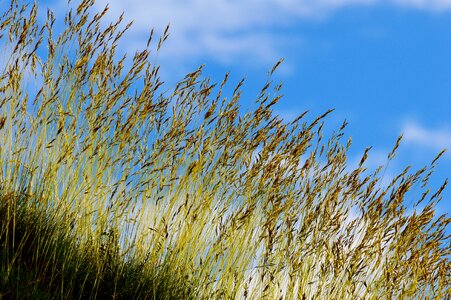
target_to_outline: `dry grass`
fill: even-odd
[[[150,63],[152,36],[146,49],[130,58],[117,58],[117,43],[128,27],[119,22],[106,28],[100,25],[104,13],[90,14],[93,1],[85,0],[65,18],[66,27],[57,35],[53,32],[54,17],[50,11],[45,25],[37,22],[37,6],[23,7],[16,0],[0,19],[0,44],[13,51],[2,63],[0,77],[0,219],[1,237],[0,294],[5,298],[113,298],[182,299],[444,299],[450,296],[450,237],[445,235],[450,218],[435,215],[434,209],[444,187],[435,192],[428,190],[428,182],[437,161],[417,171],[407,169],[385,187],[381,183],[384,166],[371,173],[365,169],[366,152],[357,168],[349,170],[346,154],[351,142],[343,141],[345,124],[326,139],[323,135],[323,121],[329,112],[308,123],[303,115],[289,124],[273,113],[272,107],[280,98],[280,86],[274,86],[270,78],[277,65],[270,72],[268,81],[256,101],[256,109],[239,114],[241,82],[227,98],[228,78],[216,86],[202,75],[202,68],[188,75],[170,92],[163,93],[157,65]],[[167,30],[158,42],[157,51],[168,36]],[[386,162],[394,158],[400,140]],[[38,82],[34,93],[29,83]]]

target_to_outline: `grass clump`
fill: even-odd
[[[2,63],[0,77],[0,276],[0,294],[5,298],[29,298],[220,299],[359,299],[428,298],[443,299],[450,296],[450,239],[446,232],[450,218],[434,214],[445,184],[437,191],[431,193],[428,182],[438,160],[415,172],[407,168],[387,186],[382,184],[384,165],[371,173],[366,170],[367,150],[357,168],[351,169],[346,156],[351,141],[343,142],[345,124],[325,139],[322,123],[330,111],[308,123],[304,114],[291,123],[285,122],[271,110],[280,98],[280,87],[269,80],[256,99],[256,109],[239,114],[241,81],[227,98],[228,76],[218,85],[202,75],[202,67],[187,75],[170,91],[161,91],[162,82],[158,74],[159,66],[150,62],[152,35],[144,50],[129,58],[118,54],[116,45],[130,25],[122,26],[122,18],[107,27],[100,25],[106,11],[92,14],[93,0],[84,0],[66,14],[64,28],[57,34],[53,31],[55,18],[49,10],[45,24],[37,22],[37,5],[23,6],[13,0],[0,19],[0,43],[12,53]],[[169,35],[166,30],[158,42],[157,51]],[[394,158],[399,141],[387,158],[387,163]]]

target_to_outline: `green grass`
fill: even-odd
[[[39,214],[24,207],[22,196],[2,194],[0,214],[3,229],[0,241],[3,246],[0,258],[2,263],[0,271],[1,277],[0,289],[4,298],[29,299],[48,299],[57,298],[72,299],[107,298],[124,299],[147,298],[169,299],[192,298],[189,286],[182,284],[178,274],[169,274],[162,270],[165,264],[153,269],[151,274],[143,271],[142,262],[124,260],[119,255],[117,244],[115,244],[113,232],[105,232],[101,245],[85,244],[81,247],[77,242],[77,238],[66,229],[63,221],[52,219],[49,214]],[[19,205],[13,212],[14,216],[8,216],[11,212],[9,206],[4,204],[13,201]],[[100,251],[101,257],[93,255],[94,247]]]
[[[108,27],[101,26],[103,13],[93,14],[92,1],[84,1],[66,15],[65,28],[54,33],[53,16],[50,12],[44,25],[36,20],[38,5],[24,7],[12,0],[11,8],[0,17],[0,45],[12,55],[0,61],[0,296],[5,299],[357,299],[445,299],[450,296],[450,237],[445,234],[451,219],[436,214],[435,209],[447,182],[438,191],[431,191],[429,181],[441,153],[430,164],[417,170],[407,168],[388,185],[382,184],[386,167],[394,158],[401,139],[387,156],[387,163],[374,171],[366,168],[367,151],[358,166],[351,168],[347,159],[350,140],[344,140],[346,123],[329,134],[322,128],[329,112],[309,120],[304,114],[289,124],[271,110],[279,100],[281,86],[274,85],[270,78],[279,63],[268,73],[268,81],[255,101],[255,108],[239,114],[242,83],[230,88],[227,74],[222,82],[215,84],[199,69],[187,75],[167,92],[158,74],[159,66],[151,63],[155,38],[150,37],[147,49],[121,58],[115,48],[128,27],[119,22]],[[157,53],[169,34],[168,29],[155,45]]]

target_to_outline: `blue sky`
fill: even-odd
[[[373,146],[369,163],[375,166],[383,162],[400,134],[404,132],[405,138],[398,156],[387,174],[387,178],[410,163],[417,169],[430,162],[442,148],[451,148],[451,0],[240,0],[127,0],[98,0],[96,5],[99,10],[109,3],[111,21],[124,11],[126,20],[136,20],[121,48],[125,51],[132,51],[143,46],[152,27],[159,33],[171,22],[171,36],[159,55],[158,61],[162,66],[164,80],[170,84],[201,64],[206,64],[205,74],[220,82],[227,71],[231,71],[233,81],[237,82],[246,76],[242,105],[248,107],[266,81],[267,71],[280,58],[286,59],[274,79],[284,82],[284,97],[275,109],[280,115],[289,120],[308,109],[314,117],[331,108],[337,109],[327,122],[332,129],[346,118],[350,123],[346,133],[354,138],[349,160],[357,160],[365,147]],[[451,150],[442,158],[432,184],[437,187],[451,174]],[[447,189],[444,200],[439,208],[440,212],[451,212],[451,190]],[[41,1],[58,11],[65,12],[65,1]]]

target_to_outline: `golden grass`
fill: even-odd
[[[146,49],[130,57],[117,58],[117,43],[130,25],[122,26],[121,20],[105,28],[100,23],[106,11],[91,15],[93,1],[85,0],[67,14],[63,30],[55,37],[53,13],[49,12],[45,25],[37,21],[37,5],[24,7],[14,0],[0,19],[0,44],[13,50],[1,65],[0,82],[0,167],[1,275],[0,294],[7,298],[45,298],[251,299],[444,299],[450,296],[450,237],[445,234],[450,218],[435,215],[434,209],[446,184],[436,192],[429,191],[428,182],[437,161],[413,173],[408,168],[385,187],[381,183],[384,166],[369,175],[364,164],[370,152],[366,151],[358,168],[349,170],[347,158],[350,141],[342,142],[346,123],[328,138],[323,137],[323,121],[330,111],[310,122],[304,121],[304,114],[290,124],[272,112],[272,107],[280,98],[280,86],[274,86],[270,79],[278,64],[270,72],[268,81],[256,101],[256,108],[240,115],[239,110],[242,81],[228,98],[224,96],[228,87],[228,75],[218,86],[203,76],[201,68],[189,74],[170,92],[162,93],[158,66],[150,63],[152,35]],[[157,52],[169,34],[167,29],[158,42]],[[399,139],[386,161],[394,159]],[[29,87],[29,81],[39,82],[36,91]]]

